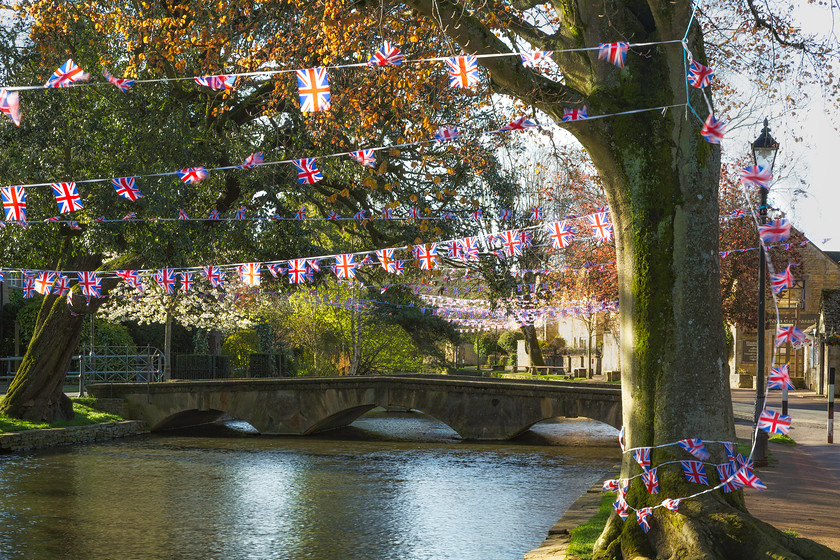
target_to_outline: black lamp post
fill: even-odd
[[[763,245],[759,245],[759,251],[757,345],[756,384],[756,392],[754,421],[756,426],[763,408],[763,400],[765,385],[765,282],[766,259]],[[766,117],[761,135],[752,144],[752,155],[755,164],[772,172],[779,144],[771,135]],[[763,466],[767,464],[767,446],[768,436],[766,432],[755,430],[756,438],[754,454],[754,461],[757,466]],[[760,188],[760,198],[759,221],[760,225],[766,223],[767,211],[768,188]]]

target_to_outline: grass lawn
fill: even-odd
[[[75,414],[74,418],[66,421],[59,421],[51,424],[26,421],[8,417],[4,415],[0,415],[0,433],[5,432],[14,432],[33,429],[41,429],[45,428],[88,425],[105,422],[121,421],[124,419],[116,415],[99,411],[90,407],[94,399],[73,399],[73,406]]]
[[[609,516],[613,510],[612,504],[615,500],[615,493],[611,492],[605,492],[602,497],[598,513],[593,516],[588,522],[575,528],[570,531],[571,536],[567,553],[585,560],[589,560],[592,556],[595,543],[602,532]]]

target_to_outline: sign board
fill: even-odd
[[[757,340],[743,340],[742,342],[741,363],[755,364],[757,361]]]

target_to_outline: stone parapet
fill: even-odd
[[[0,453],[6,453],[30,449],[77,443],[100,441],[144,433],[148,431],[145,422],[139,421],[123,421],[102,423],[85,426],[74,426],[55,428],[26,430],[19,432],[0,433]]]

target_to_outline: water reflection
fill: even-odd
[[[615,432],[588,421],[545,423],[517,443],[489,444],[461,443],[446,425],[412,414],[374,413],[360,419],[350,427],[314,438],[156,436],[0,457],[0,528],[0,559],[56,558],[231,559],[335,560],[374,559],[484,560],[521,559],[526,552],[539,544],[560,513],[618,459],[617,449],[535,445],[530,438],[551,442],[579,442],[590,436],[612,445]]]

